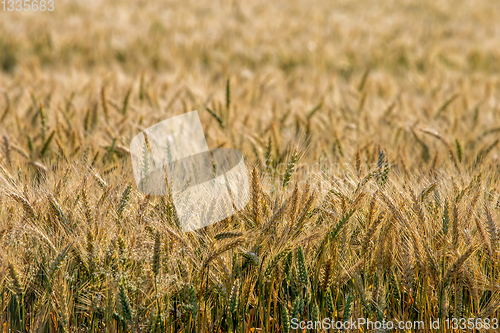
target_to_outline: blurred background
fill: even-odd
[[[54,3],[54,11],[2,12],[0,23],[0,62],[3,72],[13,74],[25,68],[31,71],[42,70],[57,72],[71,70],[89,72],[101,70],[120,70],[130,75],[137,75],[144,71],[162,72],[186,76],[200,75],[213,77],[219,74],[259,74],[271,68],[280,70],[285,74],[291,71],[317,71],[324,74],[341,72],[345,77],[368,66],[378,70],[394,72],[412,68],[420,71],[437,70],[441,68],[479,70],[491,73],[498,71],[498,30],[499,4],[494,1],[449,1],[445,0],[429,1],[316,1],[212,1],[208,2],[190,1],[79,1],[59,0]]]
[[[367,66],[386,71],[402,71],[411,68],[421,71],[441,68],[479,70],[491,72],[498,71],[498,28],[499,4],[493,1],[426,1],[294,1],[209,1],[73,1],[59,0],[54,3],[54,11],[1,12],[0,65],[5,73],[15,73],[23,68],[32,70],[72,71],[121,70],[131,75],[152,71],[191,75],[240,73],[246,71],[253,74],[274,68],[286,73],[296,70],[318,71],[325,74],[339,72],[346,76]]]
[[[457,93],[458,86],[470,90],[476,100],[466,99],[469,106],[489,98],[498,90],[497,78],[500,67],[500,3],[485,0],[469,1],[426,0],[384,1],[209,1],[75,1],[57,0],[53,12],[0,12],[0,85],[21,103],[21,95],[28,91],[34,96],[46,96],[81,109],[90,100],[98,104],[103,86],[113,106],[123,109],[122,103],[128,94],[127,106],[136,111],[140,124],[146,126],[161,120],[166,116],[224,103],[226,80],[231,79],[234,111],[244,108],[246,113],[269,121],[273,108],[300,118],[304,110],[310,110],[326,99],[340,108],[343,103],[355,109],[361,98],[369,113],[379,116],[397,99],[394,114],[406,113],[398,122],[417,121],[420,114],[428,115],[432,108],[428,97],[441,104]],[[366,83],[369,92],[363,99],[359,88]],[[28,108],[32,100],[27,99],[19,108]],[[128,145],[131,135],[123,143]]]

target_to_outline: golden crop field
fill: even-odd
[[[492,0],[418,0],[176,1],[85,1],[53,0],[53,11],[11,11],[0,2],[0,297],[2,332],[326,332],[325,318],[334,323],[385,322],[384,326],[342,327],[347,332],[498,332],[500,311],[500,3]],[[210,148],[234,148],[243,152],[250,182],[250,202],[237,214],[201,229],[183,233],[170,196],[145,195],[136,189],[129,146],[132,138],[157,122],[197,109]],[[408,325],[393,328],[388,322]]]

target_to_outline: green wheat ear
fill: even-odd
[[[153,260],[153,273],[155,277],[155,279],[157,278],[160,272],[161,267],[161,263],[160,259],[161,255],[161,237],[160,232],[156,232],[155,239],[154,247]]]
[[[281,318],[282,330],[284,333],[289,333],[290,331],[290,319],[288,311],[285,305],[282,305],[282,314]]]
[[[293,255],[292,251],[290,251],[285,258],[283,264],[283,270],[288,283],[290,283],[291,279],[291,269],[293,262]]]
[[[125,208],[128,204],[130,197],[131,192],[132,190],[132,186],[130,185],[128,185],[122,194],[122,195],[119,202],[117,211],[119,219],[122,220],[123,216],[123,212]]]
[[[457,138],[455,141],[455,142],[457,154],[458,161],[461,162],[462,162],[462,157],[463,151],[459,141],[458,140]]]
[[[291,316],[292,318],[296,318],[300,320],[303,312],[303,301],[300,295],[295,300],[293,304],[293,307]]]
[[[13,289],[16,295],[19,299],[21,299],[23,292],[23,287],[22,287],[18,272],[15,266],[10,261],[8,264],[9,275],[11,279],[13,287]]]
[[[75,242],[72,242],[64,248],[58,255],[51,264],[48,271],[48,276],[51,277],[53,276],[60,266],[62,262],[65,258],[69,252],[74,243]]]
[[[198,309],[198,305],[197,300],[195,287],[192,285],[190,285],[189,290],[189,296],[190,306],[190,310],[194,317],[195,316],[196,316]]]
[[[383,149],[379,155],[379,156],[377,164],[377,168],[375,174],[377,182],[378,185],[382,187],[382,186],[386,184],[388,177],[388,176],[390,169],[390,165],[387,158],[386,154],[384,150]]]
[[[125,287],[125,281],[121,281],[123,282],[119,284],[119,300],[122,310],[122,315],[126,320],[131,321],[132,319],[132,312],[130,303]]]
[[[254,253],[249,251],[245,251],[247,252],[242,252],[239,254],[245,258],[244,266],[250,265],[257,266],[259,265],[260,261],[259,257]]]
[[[233,314],[236,312],[238,305],[238,297],[239,281],[237,278],[234,282],[232,289],[230,298],[229,303],[229,311],[232,315]]]
[[[265,164],[266,168],[266,173],[270,173],[273,166],[272,155],[272,142],[271,135],[268,140],[268,143],[265,150],[264,159]]]
[[[334,304],[332,295],[330,287],[329,286],[326,292],[326,296],[325,294],[327,308],[331,316],[332,315],[334,314]]]
[[[229,112],[231,103],[231,95],[230,86],[230,82],[229,77],[226,81],[226,108],[227,112]]]
[[[344,321],[348,321],[351,316],[351,307],[353,299],[352,292],[349,292],[346,301],[344,305],[343,318]]]
[[[129,105],[129,102],[131,94],[132,88],[129,88],[124,98],[121,110],[120,111],[122,115],[125,115],[127,113]]]
[[[274,270],[278,264],[280,260],[286,256],[291,250],[291,248],[289,247],[287,247],[276,255],[271,261],[269,265],[266,270],[264,275],[269,278],[272,274]]]
[[[317,304],[315,300],[312,307],[311,316],[311,318],[313,322],[315,322],[319,320],[319,309]]]
[[[298,154],[296,150],[292,155],[292,156],[289,162],[288,162],[286,171],[284,177],[282,186],[285,190],[290,181],[292,175],[294,171],[296,164],[296,163],[298,160]]]
[[[239,259],[237,252],[236,251],[233,255],[232,262],[232,270],[231,274],[233,279],[238,279],[241,273],[241,267]]]
[[[297,262],[298,270],[300,281],[303,287],[307,287],[308,283],[308,273],[304,255],[302,247],[299,247],[297,253]]]

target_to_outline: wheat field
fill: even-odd
[[[497,332],[492,323],[500,317],[500,147],[500,3],[486,0],[256,1],[78,1],[60,0],[52,12],[0,12],[0,292],[2,331],[7,332],[293,332],[292,318],[314,323],[325,318],[342,321],[362,319],[427,323],[424,327],[398,330],[406,332],[467,332],[471,327],[429,327],[428,322],[471,318],[492,325],[485,332]],[[182,233],[170,197],[140,194],[134,181],[129,148],[132,137],[162,120],[197,109],[210,147],[234,148],[243,152],[249,175],[251,200],[244,209],[229,218],[199,230]],[[365,327],[343,331],[370,332],[398,331]]]

